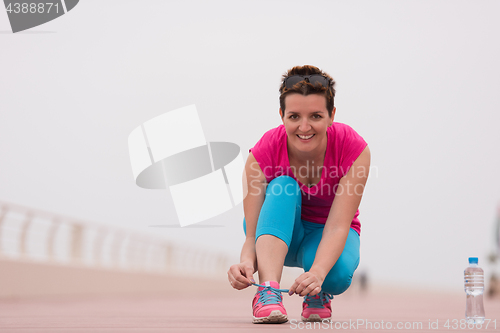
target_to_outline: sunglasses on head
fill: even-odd
[[[305,81],[314,85],[318,83],[320,83],[323,87],[328,88],[329,88],[330,84],[330,79],[320,74],[314,74],[310,75],[293,75],[286,78],[285,78],[283,83],[285,87],[289,89],[293,88],[294,85],[302,81]]]

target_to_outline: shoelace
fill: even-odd
[[[321,293],[315,296],[305,296],[304,302],[305,301],[309,308],[323,308],[325,304],[329,302],[329,300],[333,299],[333,295],[323,292],[319,292]]]
[[[262,303],[264,305],[273,304],[277,304],[282,300],[281,295],[281,293],[287,293],[290,291],[287,289],[279,289],[268,286],[262,285],[255,283],[253,283],[253,285],[265,288],[260,291],[259,292],[259,300],[258,302]],[[271,293],[267,293],[267,291],[271,291]]]

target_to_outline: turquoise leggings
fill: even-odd
[[[285,266],[304,268],[305,271],[309,271],[314,261],[317,249],[321,240],[324,225],[310,222],[301,219],[301,191],[296,181],[288,176],[281,176],[272,180],[267,186],[265,198],[259,217],[256,229],[256,241],[259,236],[266,234],[272,235],[284,241],[289,248],[284,262]],[[324,280],[321,290],[336,296],[347,290],[351,283],[352,277],[359,263],[359,256],[360,239],[356,231],[350,229],[343,252]],[[246,223],[244,219],[243,226],[246,235]]]

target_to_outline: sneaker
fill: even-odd
[[[283,308],[281,292],[287,292],[289,290],[279,289],[279,283],[274,281],[268,281],[263,284],[265,285],[254,284],[259,287],[252,303],[253,309],[253,323],[284,323],[288,321],[286,310]]]
[[[333,299],[333,296],[325,292],[321,292],[315,296],[305,296],[303,303],[303,309],[301,317],[302,321],[311,322],[320,322],[324,320],[330,320],[332,311],[331,308],[331,299]]]

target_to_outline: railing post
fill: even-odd
[[[60,223],[60,221],[56,218],[51,219],[52,223],[52,224],[48,232],[47,243],[47,254],[50,261],[56,261],[56,257],[54,249],[55,239],[58,227],[59,227]]]
[[[78,223],[72,223],[71,228],[72,229],[71,236],[71,260],[75,263],[81,263],[82,259],[83,236],[83,232],[84,228],[82,224]]]
[[[140,270],[140,249],[138,245],[138,241],[137,239],[133,237],[129,237],[128,248],[128,255],[129,267],[133,270],[135,271]]]
[[[22,227],[20,238],[20,245],[19,250],[20,256],[24,259],[28,256],[27,241],[28,234],[29,230],[32,220],[32,214],[29,210],[25,215],[25,219],[23,224]]]
[[[172,264],[172,246],[168,243],[164,245],[165,253],[165,271],[168,272],[169,272],[169,268],[170,270],[173,265]]]
[[[2,231],[4,219],[6,215],[8,210],[7,205],[1,205],[0,222],[0,258],[3,254],[2,243]]]
[[[112,265],[115,268],[120,268],[121,250],[123,243],[124,238],[125,238],[121,233],[115,232],[113,235],[113,242],[111,255]]]
[[[217,260],[217,270],[223,271],[227,269],[226,266],[227,261],[225,257],[221,256],[219,256]]]
[[[102,256],[103,242],[106,237],[106,232],[103,230],[99,230],[98,228],[97,234],[95,238],[93,249],[93,254],[94,264],[96,267],[103,266],[102,261]]]
[[[139,241],[140,246],[139,258],[139,269],[145,271],[147,270],[148,262],[148,246],[146,242],[145,243],[143,237],[141,237]]]

